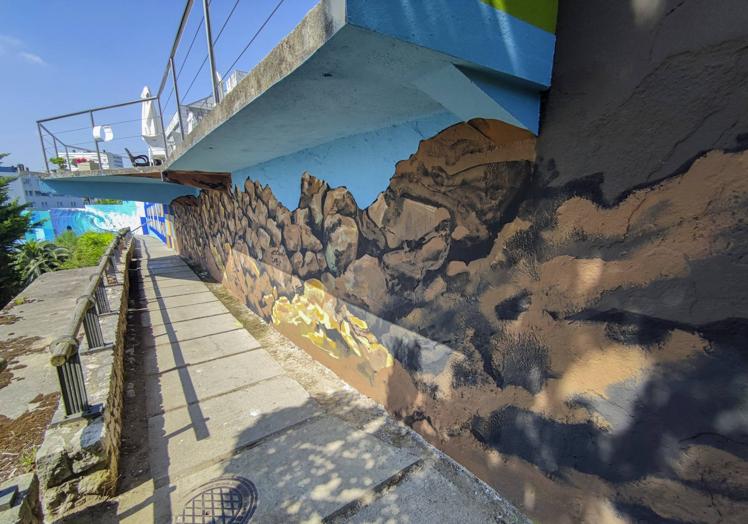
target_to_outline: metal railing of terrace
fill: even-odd
[[[119,285],[117,274],[117,265],[124,260],[125,254],[132,237],[132,233],[129,228],[119,232],[104,253],[83,295],[78,299],[65,335],[53,341],[49,347],[51,364],[56,368],[65,412],[66,420],[82,417],[94,417],[101,414],[101,405],[90,405],[86,389],[79,351],[79,334],[82,325],[89,353],[111,348],[114,341],[107,342],[102,332],[100,321],[101,317],[120,314],[119,310],[113,310],[107,295],[107,287]]]
[[[245,67],[248,71],[277,44],[278,33],[285,37],[316,0],[252,0],[187,0],[156,93],[142,93],[141,98],[40,119],[36,122],[46,170],[71,171],[90,171],[138,166],[157,165],[168,161],[176,148],[194,128],[247,73],[236,67]],[[149,131],[148,136],[143,136],[143,120],[148,113]],[[215,32],[214,20],[220,21]],[[285,16],[276,16],[285,9]]]

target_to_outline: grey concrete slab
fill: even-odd
[[[179,285],[187,285],[193,282],[202,282],[200,278],[190,272],[189,274],[183,274],[171,276],[163,276],[155,278],[144,278],[142,281],[143,290],[150,290],[156,292],[169,287],[173,287]]]
[[[161,308],[166,308],[177,307],[194,304],[204,303],[210,301],[217,300],[214,294],[203,286],[204,291],[179,293],[175,295],[166,297],[162,296],[157,297],[145,298],[141,301],[147,304],[148,309],[152,311]]]
[[[466,504],[475,494],[463,492],[430,465],[412,472],[392,490],[386,492],[383,496],[354,514],[336,521],[352,524],[387,524],[392,523],[405,524],[447,522],[460,522],[460,524],[480,524],[505,521],[501,505],[490,506],[483,504]]]
[[[163,288],[155,289],[148,287],[144,287],[143,292],[144,297],[150,301],[162,297],[167,297],[176,296],[205,291],[207,288],[202,282],[196,281],[198,282],[186,282],[180,285]]]
[[[143,346],[147,347],[172,344],[188,340],[200,338],[210,335],[226,332],[242,328],[242,325],[230,313],[226,313],[200,319],[177,322],[157,326],[143,327],[143,332],[147,335],[143,341]]]
[[[192,272],[192,269],[188,266],[184,263],[177,265],[171,265],[163,267],[140,267],[140,274],[144,277],[150,277],[156,275],[166,275],[185,272],[189,271]]]
[[[199,467],[209,466],[232,455],[234,451],[276,432],[305,420],[318,413],[316,405],[298,383],[285,376],[279,376],[258,384],[183,408],[150,418],[148,422],[149,430],[151,473],[157,485],[162,483],[167,476],[172,480]]]
[[[416,457],[386,444],[374,437],[352,428],[337,418],[324,416],[238,453],[224,462],[205,468],[158,489],[155,495],[157,522],[168,522],[172,515],[164,514],[169,510],[177,516],[192,490],[208,481],[224,475],[238,475],[251,480],[257,488],[260,500],[253,521],[265,523],[318,522],[345,505],[365,495],[374,487],[386,481],[417,461]]]
[[[146,380],[146,409],[149,417],[231,391],[259,381],[283,374],[283,370],[267,352],[261,349],[257,349],[222,358],[180,368],[157,375],[147,375]],[[156,350],[171,352],[175,355],[177,363],[183,358],[178,347],[163,347]]]
[[[179,343],[178,349],[167,346],[160,346],[156,348],[148,348],[141,352],[144,360],[144,369],[146,374],[154,374],[163,373],[186,365],[186,363],[197,364],[234,354],[259,348],[261,344],[245,330],[239,329],[232,331],[199,338]]]
[[[143,312],[140,316],[140,325],[145,327],[152,326],[156,326],[189,320],[199,319],[205,317],[228,313],[228,311],[220,301],[216,300],[211,302],[164,309],[156,309]]]

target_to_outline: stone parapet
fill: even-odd
[[[61,402],[36,457],[36,467],[45,520],[52,521],[73,509],[97,503],[113,494],[117,484],[124,380],[123,357],[127,319],[127,305],[129,285],[128,269],[134,244],[131,238],[124,251],[123,260],[117,266],[117,284],[108,286],[106,292],[114,313],[100,317],[101,330],[105,341],[112,343],[105,348],[89,352],[84,336],[80,345],[80,357],[85,379],[85,384],[90,405],[103,407],[103,414],[97,417],[65,420],[64,407]]]

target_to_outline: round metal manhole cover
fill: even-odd
[[[177,517],[176,522],[180,524],[244,524],[250,521],[257,507],[258,497],[257,489],[251,481],[241,477],[232,476],[219,478],[201,486],[188,495],[181,514]]]

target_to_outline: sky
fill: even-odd
[[[154,95],[160,83],[186,0],[122,0],[118,1],[84,0],[0,0],[0,152],[10,152],[3,165],[24,164],[34,170],[43,170],[44,162],[36,125],[38,119],[137,99],[146,84]],[[211,0],[211,16],[218,73],[223,76],[276,6],[279,0]],[[207,55],[206,39],[202,27],[202,2],[196,0],[175,59],[182,101],[191,101],[210,94],[210,79],[206,64],[198,74],[201,64]],[[272,49],[303,17],[318,0],[285,0],[233,68],[248,71]],[[97,124],[112,124],[116,140],[108,144],[110,150],[120,152],[124,146],[143,153],[145,146],[137,136],[140,130],[140,106],[132,106],[125,109],[96,113]],[[47,124],[50,130],[67,143],[93,148],[87,115]],[[176,111],[170,83],[163,95],[165,121]],[[217,36],[232,9],[233,13],[220,37]],[[50,146],[46,157],[55,156]]]

